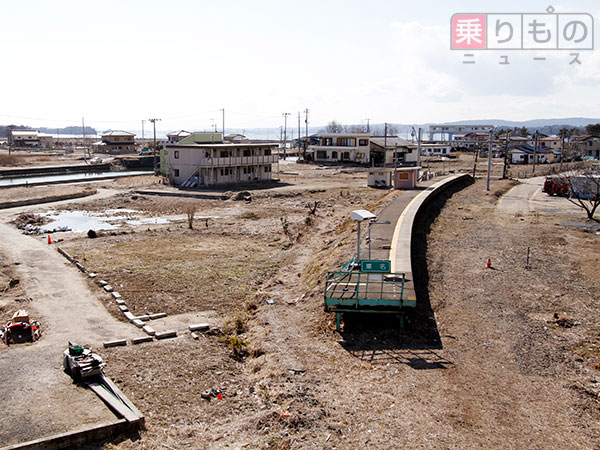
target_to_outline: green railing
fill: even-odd
[[[373,308],[382,308],[386,310],[399,310],[404,306],[415,307],[415,299],[404,299],[405,273],[365,273],[358,271],[337,271],[327,273],[325,289],[325,311],[344,310],[354,310],[358,311]]]

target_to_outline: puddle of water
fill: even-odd
[[[51,222],[39,228],[45,232],[59,228],[66,227],[75,232],[85,232],[91,229],[96,230],[114,230],[121,226],[120,222],[124,221],[128,224],[132,225],[153,224],[165,224],[171,221],[166,218],[139,218],[137,210],[114,209],[116,210],[107,210],[101,213],[97,213],[85,211],[64,211],[62,212],[50,211],[42,215],[50,219]]]
[[[152,174],[152,172],[146,171],[126,171],[124,172],[103,172],[83,173],[58,175],[38,176],[22,177],[16,178],[0,179],[0,187],[5,187],[29,185],[43,184],[64,182],[89,181],[104,179],[117,178],[130,176],[147,175]]]
[[[133,225],[154,224],[165,224],[170,222],[171,221],[165,218],[142,218],[144,219],[132,220],[127,220],[127,224]]]

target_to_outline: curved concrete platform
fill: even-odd
[[[434,197],[442,191],[458,183],[463,182],[473,178],[467,174],[459,174],[447,177],[430,186],[417,195],[406,207],[400,216],[395,227],[390,251],[391,273],[405,273],[404,298],[409,301],[414,302],[416,298],[413,280],[412,269],[411,247],[414,221],[417,215],[426,204]]]

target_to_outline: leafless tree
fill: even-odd
[[[344,126],[340,123],[333,120],[328,123],[324,130],[327,133],[342,133],[344,130]]]
[[[193,228],[193,223],[196,211],[197,211],[197,205],[193,204],[187,204],[185,208],[185,211],[187,215],[188,227],[188,228],[192,230]]]
[[[345,127],[345,131],[351,133],[365,133],[367,132],[367,128],[366,125],[349,125]]]
[[[600,204],[600,174],[589,171],[584,172],[574,172],[559,175],[555,178],[558,182],[563,183],[568,186],[568,194],[567,199],[572,203],[586,211],[588,220],[595,220],[594,216],[597,209]]]

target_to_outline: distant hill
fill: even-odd
[[[82,126],[72,126],[60,128],[34,127],[23,125],[17,125],[13,126],[13,130],[33,129],[37,130],[42,133],[53,134],[57,133],[67,135],[82,135]],[[8,129],[8,125],[0,125],[0,137],[7,137]],[[95,129],[91,127],[85,126],[85,135],[96,135],[97,133]]]
[[[60,128],[56,128],[38,127],[37,130],[43,133],[56,134],[56,133],[68,135],[78,135],[82,134],[82,126],[70,126],[68,127]],[[86,125],[85,130],[85,135],[96,135],[97,133],[95,129]]]

